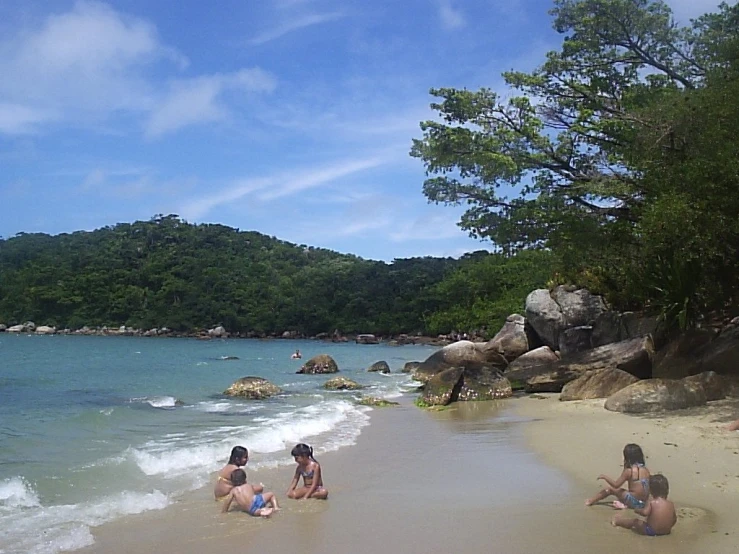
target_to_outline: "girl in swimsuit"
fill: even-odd
[[[306,444],[300,443],[292,449],[291,454],[298,465],[287,492],[287,496],[292,499],[305,499],[309,498],[324,499],[328,498],[328,491],[323,485],[321,469],[320,465],[313,456],[313,449]],[[303,480],[303,487],[298,487],[301,476]]]
[[[228,463],[218,472],[217,480],[214,489],[214,495],[217,501],[225,498],[234,486],[231,480],[231,475],[233,471],[246,465],[249,459],[247,447],[237,446],[232,449]],[[263,485],[253,485],[257,493],[262,492]]]
[[[613,507],[617,509],[631,508],[636,509],[642,509],[646,506],[646,502],[649,495],[649,483],[650,473],[645,464],[644,455],[640,446],[631,443],[626,445],[623,452],[624,460],[624,468],[620,477],[614,480],[603,474],[599,475],[597,479],[602,479],[609,485],[593,497],[585,501],[585,505],[590,506],[612,495],[619,499],[613,502]],[[628,489],[621,488],[624,483],[628,483]]]

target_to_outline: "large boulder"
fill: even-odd
[[[554,289],[551,295],[560,308],[565,320],[565,328],[592,325],[600,314],[607,311],[607,307],[602,297],[598,295],[593,295],[586,289],[578,289],[577,288],[561,285]]]
[[[425,383],[435,375],[447,369],[454,367],[464,367],[470,364],[483,364],[486,360],[486,354],[479,349],[476,344],[470,341],[463,340],[458,341],[446,346],[434,353],[418,366],[413,374],[414,379]],[[500,354],[491,353],[501,359],[501,363],[506,364],[505,360]]]
[[[636,377],[626,372],[616,368],[588,371],[576,379],[565,384],[560,395],[560,401],[567,401],[602,398],[606,398],[618,391],[633,383],[639,381]]]
[[[715,331],[704,329],[695,329],[684,332],[655,353],[653,367],[653,377],[660,378],[678,379],[701,372],[700,365],[699,352],[710,344],[716,336]]]
[[[541,346],[522,355],[511,363],[507,369],[507,373],[514,370],[534,367],[543,365],[552,362],[556,362],[561,358],[548,346]]]
[[[581,376],[586,371],[615,368],[620,369],[641,379],[651,377],[651,361],[654,351],[653,343],[650,337],[642,337],[603,346],[598,348],[576,354],[560,360],[537,365],[524,365],[513,367],[518,360],[512,363],[505,375],[516,387],[522,386],[527,392],[560,392],[565,384]]]
[[[561,357],[566,357],[573,354],[591,349],[592,348],[591,339],[593,327],[589,325],[583,325],[564,329],[559,336],[559,349]]]
[[[725,329],[712,341],[699,351],[700,367],[700,371],[714,371],[720,374],[731,375],[739,375],[739,326],[730,326]]]
[[[510,381],[496,368],[484,365],[479,367],[470,367],[466,368],[462,376],[461,383],[455,401],[481,401],[512,397],[512,387]]]
[[[364,388],[363,386],[359,384],[354,381],[344,377],[339,376],[330,379],[323,384],[324,388],[328,390],[358,390]]]
[[[565,327],[565,318],[559,305],[555,302],[548,289],[538,289],[530,292],[525,301],[525,317],[529,324],[533,329],[544,344],[556,350],[559,345],[559,334]]]
[[[681,380],[687,387],[697,387],[702,389],[705,393],[707,401],[712,401],[724,399],[730,390],[730,385],[727,378],[712,371],[708,371],[695,375],[686,377]]]
[[[386,361],[379,361],[374,363],[368,368],[367,372],[378,372],[384,374],[388,374],[391,372],[389,366]]]
[[[228,337],[228,333],[224,327],[222,326],[218,326],[208,331],[208,335],[213,338],[226,338]]]
[[[605,408],[609,410],[630,413],[641,413],[658,412],[682,409],[690,407],[704,405],[707,400],[705,390],[701,387],[690,386],[680,380],[662,379],[647,379],[631,384],[612,395],[605,401]]]
[[[21,333],[25,332],[26,328],[23,324],[17,324],[19,325],[14,325],[7,328],[7,332],[12,333]]]
[[[251,399],[264,399],[275,395],[281,392],[280,388],[263,378],[251,376],[247,376],[240,379],[233,383],[223,394],[229,396],[243,397]]]
[[[379,342],[378,338],[372,334],[358,334],[355,340],[356,344],[378,344]]]
[[[306,362],[296,373],[301,374],[320,374],[335,373],[339,371],[337,364],[328,354],[320,354],[315,356]]]
[[[56,334],[57,331],[55,327],[51,326],[39,326],[35,328],[35,333],[38,334],[46,335],[51,334]]]
[[[422,399],[425,404],[430,406],[437,405],[448,405],[458,393],[461,383],[461,377],[464,371],[464,367],[451,367],[432,376],[425,384]]]
[[[504,325],[492,339],[480,347],[483,352],[492,351],[500,354],[509,362],[514,360],[529,350],[529,338],[526,331],[526,321],[524,317],[518,314],[512,314],[506,318]]]
[[[421,364],[421,362],[415,361],[411,361],[405,363],[401,371],[403,373],[411,373],[415,371]]]

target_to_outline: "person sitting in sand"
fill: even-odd
[[[256,488],[246,482],[246,473],[241,469],[236,469],[231,473],[230,480],[233,484],[232,488],[226,496],[224,505],[221,510],[222,514],[228,512],[233,501],[242,509],[252,516],[265,517],[269,517],[275,511],[280,510],[275,494],[271,492],[257,492]]]
[[[597,479],[606,481],[609,487],[605,488],[593,497],[585,501],[585,505],[589,506],[604,499],[609,496],[616,496],[618,500],[613,502],[613,507],[617,509],[633,508],[638,509],[644,508],[649,494],[649,482],[650,472],[645,466],[644,455],[640,446],[630,443],[625,446],[623,451],[624,463],[624,470],[618,479],[614,480],[603,474],[599,475]],[[628,490],[620,488],[623,484],[628,482]]]
[[[298,465],[287,492],[287,496],[292,499],[305,499],[310,498],[323,499],[327,499],[328,495],[328,491],[323,485],[321,469],[320,465],[313,456],[313,449],[306,444],[300,443],[292,449],[291,454]],[[298,484],[301,476],[303,480],[303,486],[298,488]]]
[[[214,495],[217,500],[223,500],[234,486],[230,478],[233,471],[246,465],[249,459],[247,447],[239,446],[235,446],[232,450],[228,463],[219,471],[214,489]],[[255,489],[257,493],[262,492],[264,486],[256,484]]]
[[[291,356],[292,359],[300,359],[302,358],[302,354],[301,354],[299,349],[296,349],[295,354],[294,352]]]
[[[646,521],[638,518],[622,518],[615,516],[612,521],[612,525],[629,529],[641,535],[654,536],[670,534],[677,521],[677,516],[674,503],[668,500],[669,486],[667,478],[659,473],[650,477],[649,482],[650,491],[652,498],[644,508],[636,509],[636,513],[646,517]]]

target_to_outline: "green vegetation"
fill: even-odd
[[[522,310],[526,289],[544,285],[549,269],[535,270],[536,264],[547,264],[547,254],[530,253],[510,258],[478,251],[459,260],[432,258],[399,259],[389,264],[302,245],[298,246],[254,232],[246,232],[219,225],[191,225],[172,215],[155,217],[151,221],[122,224],[94,231],[60,235],[24,234],[0,241],[0,322],[8,324],[30,321],[75,329],[84,326],[129,326],[142,329],[165,327],[179,331],[191,331],[222,324],[231,332],[270,334],[292,331],[312,335],[337,329],[345,333],[367,332],[385,335],[392,333],[469,331],[486,327],[495,333],[508,313]],[[468,313],[458,310],[457,305],[475,307]],[[488,266],[495,270],[489,276],[484,268]]]
[[[739,156],[739,6],[721,5],[717,13],[705,15],[686,27],[675,26],[666,3],[652,0],[554,0],[554,28],[565,35],[560,51],[550,52],[541,66],[531,73],[511,71],[503,75],[513,93],[511,98],[487,89],[473,91],[445,88],[430,91],[441,100],[433,105],[441,118],[422,123],[423,139],[415,140],[410,154],[423,160],[429,177],[424,184],[424,193],[432,202],[469,205],[460,224],[474,236],[491,239],[506,253],[532,248],[550,250],[556,261],[553,282],[572,282],[604,294],[619,308],[651,308],[671,325],[686,328],[714,311],[736,310],[739,299]]]

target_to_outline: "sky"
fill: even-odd
[[[464,208],[429,204],[421,191],[425,175],[422,162],[409,156],[412,138],[422,138],[418,123],[432,118],[430,87],[492,88],[503,92],[501,71],[533,69],[562,42],[552,28],[548,0],[216,0],[140,0],[94,1],[0,0],[0,237],[9,238],[20,232],[69,233],[175,213],[191,223],[216,223],[273,236],[283,240],[385,261],[416,256],[457,256],[492,246],[469,237],[457,224]],[[716,8],[714,0],[669,0],[680,22]]]

